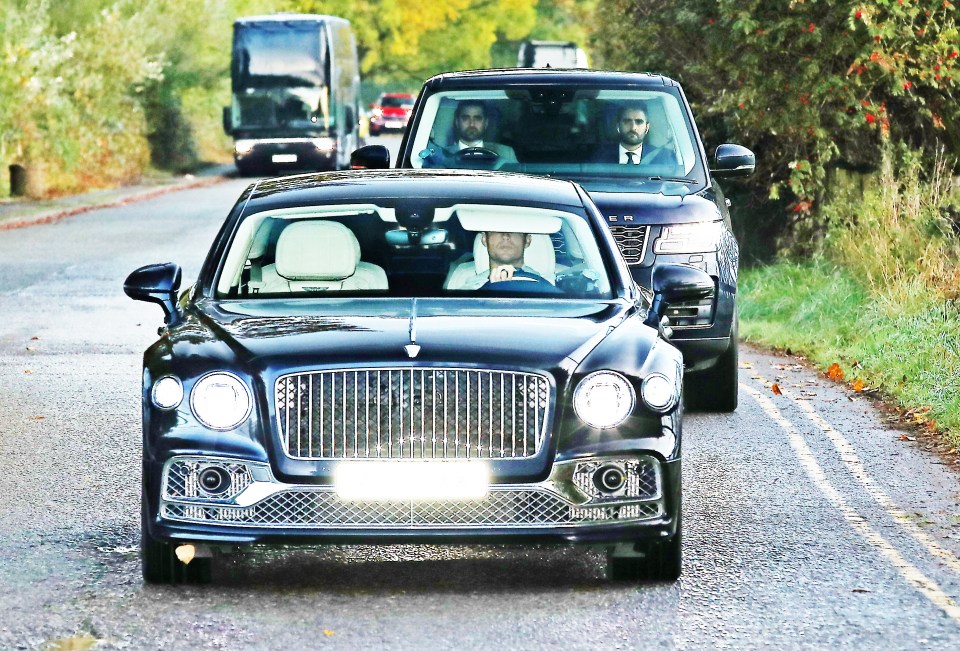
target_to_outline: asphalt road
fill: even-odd
[[[734,415],[689,414],[685,423],[684,495],[685,573],[677,584],[625,585],[606,582],[601,551],[574,548],[424,547],[346,547],[271,549],[228,558],[215,569],[215,584],[207,587],[144,587],[139,575],[138,538],[141,351],[154,339],[162,317],[158,307],[126,300],[120,287],[127,273],[142,264],[171,260],[183,265],[185,280],[194,277],[217,228],[249,179],[234,179],[210,187],[166,194],[138,203],[76,215],[57,222],[0,232],[0,632],[0,648],[180,649],[415,648],[904,648],[957,649],[960,635],[960,474],[902,437],[868,401],[786,359],[742,348],[742,403]]]

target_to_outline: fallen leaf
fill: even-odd
[[[190,544],[184,544],[177,547],[175,551],[177,558],[186,565],[190,563],[195,556],[196,549],[194,545]]]
[[[853,365],[854,368],[858,369],[862,369],[862,366],[858,360],[854,360]]]
[[[45,416],[39,415],[34,417],[34,420],[41,420],[45,419]]]
[[[957,454],[958,452],[957,448],[952,448],[945,453],[948,454]]]
[[[865,385],[864,385],[863,381],[859,378],[858,378],[854,381],[853,385],[853,389],[855,392],[859,392],[863,391]]]
[[[867,589],[859,588],[856,588],[852,589],[852,592],[857,593],[870,593],[871,591]]]
[[[26,374],[31,374],[34,372],[30,369],[25,369],[24,372]]]
[[[37,336],[33,336],[32,338],[31,336],[31,341],[38,341],[41,339]]]
[[[852,396],[847,396],[848,401],[854,402],[857,399]],[[898,420],[896,419],[890,419],[893,420]]]
[[[752,363],[748,361],[742,361],[740,362],[739,363],[739,367],[748,369],[752,368]]]
[[[28,351],[33,351],[37,350],[37,348],[32,346],[27,346],[26,349]]]
[[[916,441],[916,438],[905,434],[902,434],[899,438],[899,440],[904,441]]]
[[[778,383],[773,383],[771,387],[772,390],[775,395],[782,395],[782,392]]]
[[[937,424],[935,421],[931,420],[925,424],[926,429],[931,432],[936,432],[937,430]]]
[[[831,379],[839,381],[843,380],[844,374],[842,369],[838,363],[834,363],[827,369],[827,376]]]
[[[326,629],[323,631],[325,636],[333,636],[334,634],[334,632],[332,630]]]

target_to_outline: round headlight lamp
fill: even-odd
[[[651,410],[662,413],[667,412],[675,406],[679,397],[677,392],[675,383],[665,376],[659,373],[652,373],[645,378],[641,385],[641,396],[644,402]]]
[[[151,392],[151,398],[154,405],[163,410],[170,410],[175,408],[180,405],[184,394],[182,385],[179,379],[174,376],[165,376],[154,382]]]
[[[204,376],[192,388],[190,396],[191,409],[196,418],[206,427],[216,430],[227,430],[235,428],[247,419],[252,409],[252,396],[246,384],[235,375],[223,372],[215,372]]]
[[[576,414],[583,422],[592,427],[603,429],[615,427],[625,420],[633,410],[635,403],[635,392],[629,381],[619,373],[604,370],[592,373],[581,380],[575,389],[573,403]]]

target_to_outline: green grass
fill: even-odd
[[[767,346],[792,350],[824,369],[836,362],[842,367],[846,383],[860,378],[868,387],[877,387],[887,397],[905,409],[929,409],[925,417],[935,422],[952,447],[960,447],[960,303],[947,301],[920,287],[896,293],[908,296],[907,300],[871,293],[842,269],[825,262],[804,263],[781,262],[767,267],[745,270],[740,279],[740,334],[746,340]]]

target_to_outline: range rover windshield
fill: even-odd
[[[670,87],[646,89],[603,89],[569,86],[530,86],[493,90],[453,90],[437,92],[426,99],[413,135],[409,164],[415,168],[461,168],[502,170],[577,180],[589,190],[623,190],[626,183],[632,191],[683,194],[700,190],[706,180],[695,133],[677,89]]]

